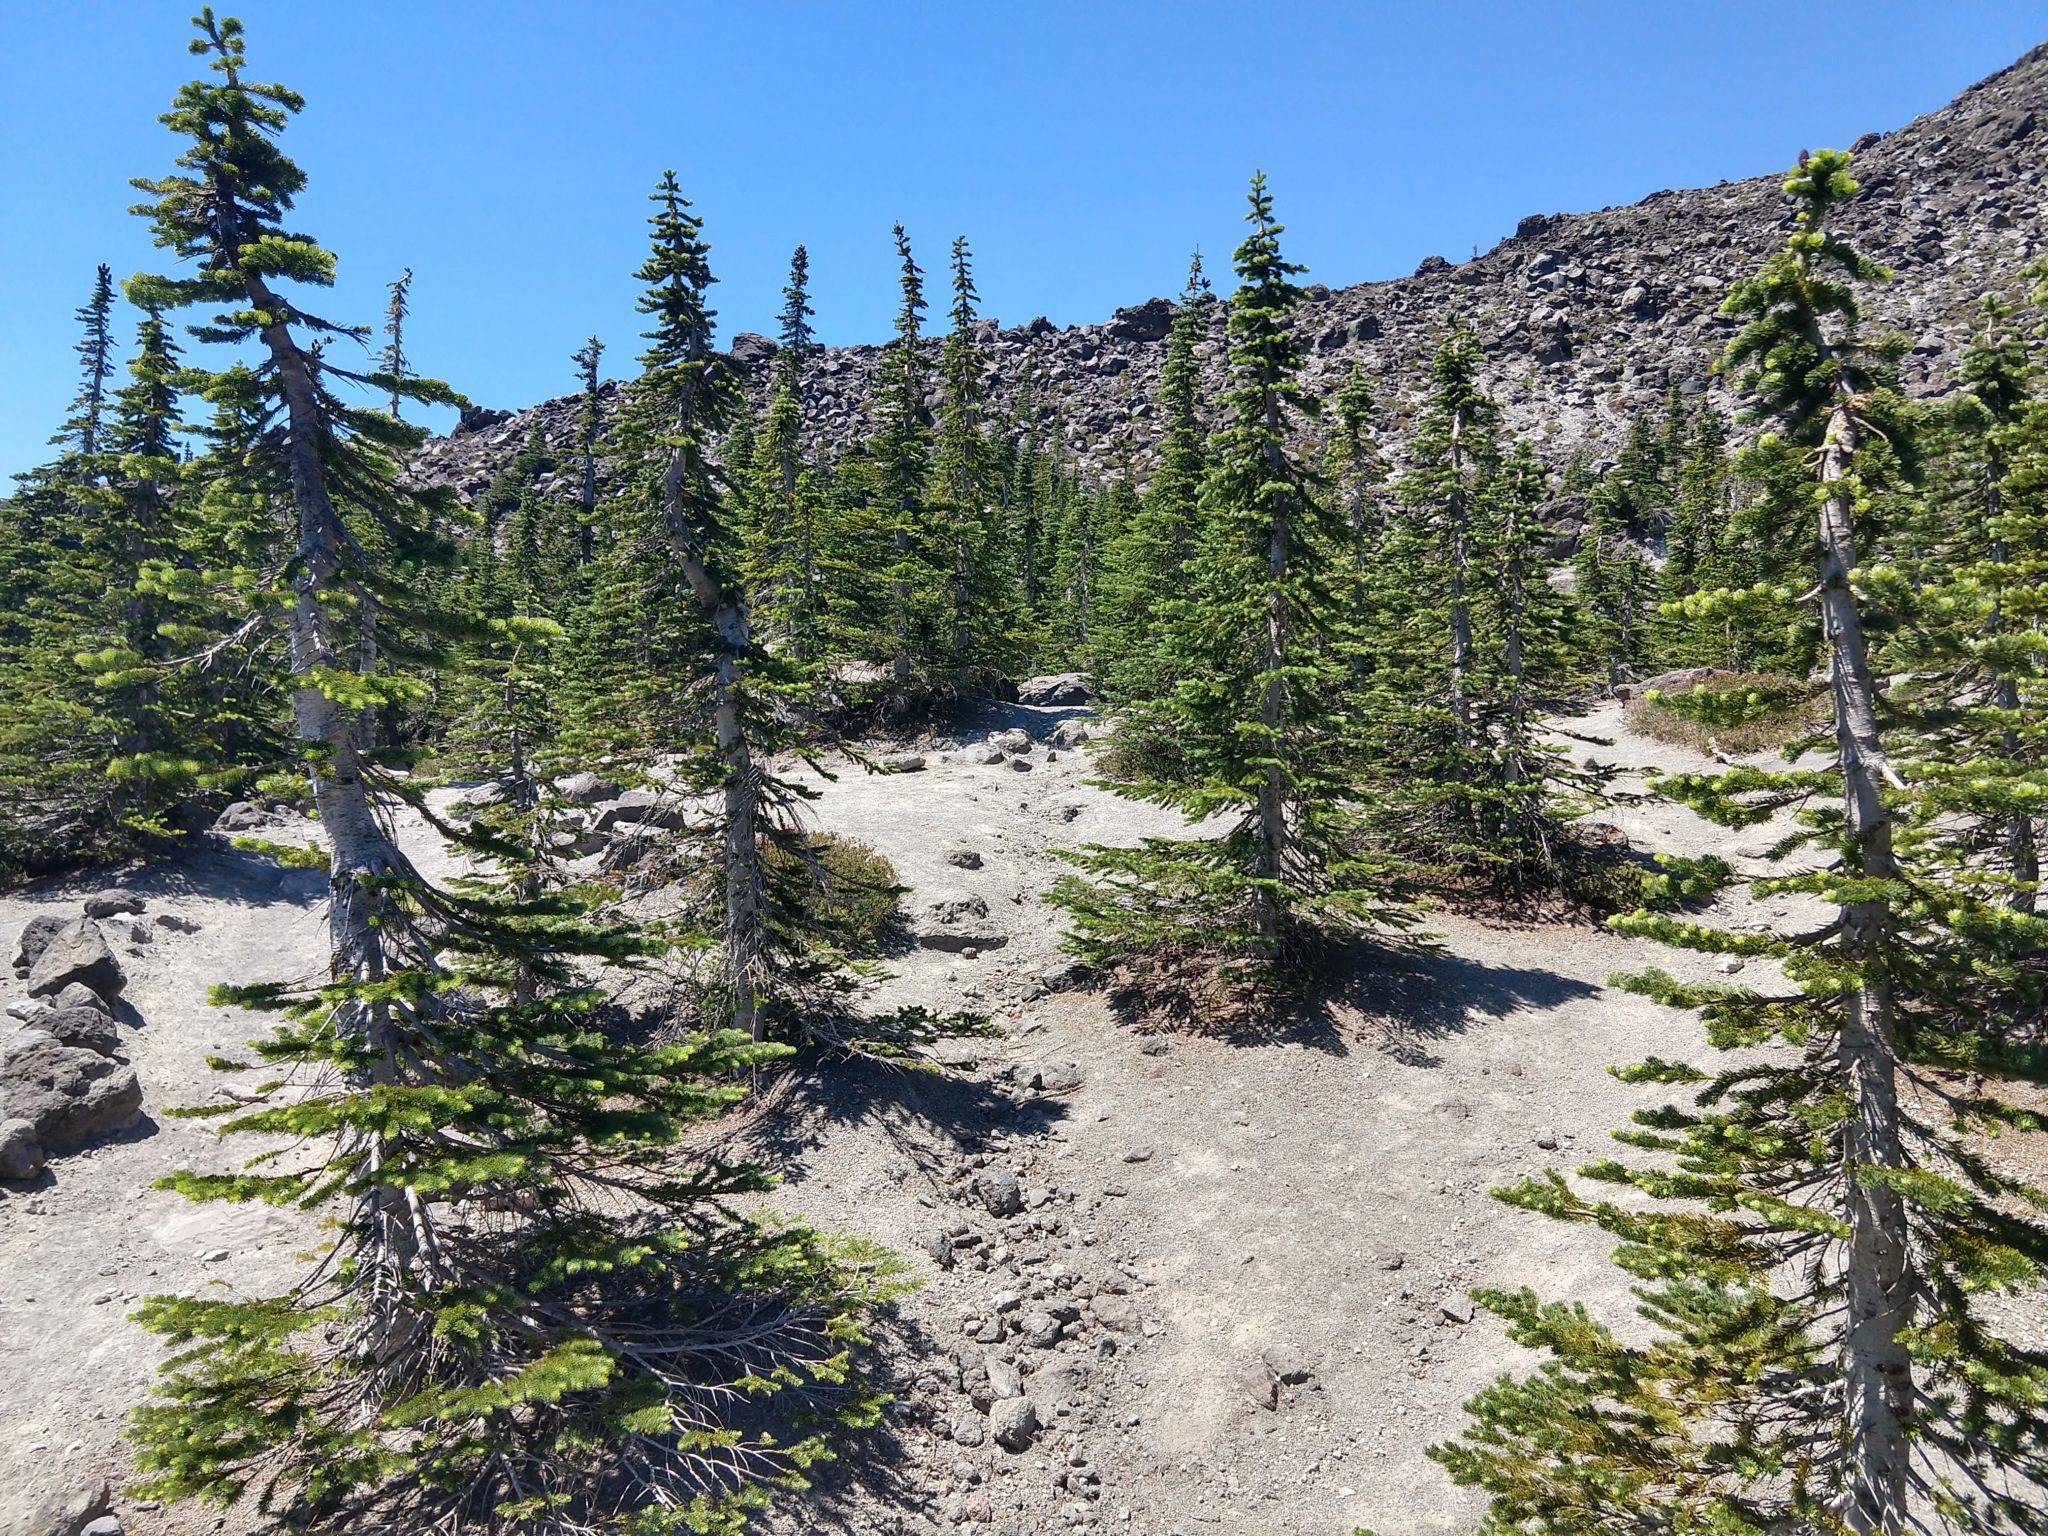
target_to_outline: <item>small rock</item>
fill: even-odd
[[[990,1410],[989,1421],[995,1442],[1004,1449],[1013,1453],[1020,1453],[1030,1448],[1039,1423],[1036,1406],[1030,1397],[1018,1396],[997,1401]]]
[[[50,1012],[53,1005],[46,999],[16,999],[8,1002],[5,1007],[6,1014],[24,1023],[30,1023]]]
[[[885,771],[904,773],[923,771],[926,766],[926,760],[923,755],[916,753],[898,753],[881,756],[877,761]]]
[[[80,1530],[79,1536],[124,1536],[124,1530],[120,1520],[115,1516],[110,1514],[101,1516],[91,1521]]]
[[[1063,1325],[1060,1319],[1047,1310],[1034,1310],[1021,1317],[1019,1328],[1019,1337],[1022,1342],[1034,1348],[1043,1349],[1050,1348],[1058,1342],[1062,1334]]]
[[[1724,974],[1733,975],[1741,973],[1745,967],[1745,961],[1743,957],[1730,955],[1723,958],[1718,962],[1717,969]]]
[[[1080,805],[1071,803],[1067,803],[1058,807],[1058,813],[1062,822],[1070,823],[1079,818],[1085,808]]]
[[[973,1185],[974,1191],[990,1214],[1001,1217],[1017,1214],[1024,1208],[1021,1186],[1015,1174],[1009,1168],[989,1168],[975,1178]]]
[[[1026,753],[1033,749],[1034,743],[1032,736],[1026,731],[1021,729],[1011,729],[995,734],[989,738],[989,745],[1005,754],[1015,754]]]
[[[124,914],[140,914],[146,909],[143,898],[116,888],[110,888],[98,892],[86,898],[83,904],[83,910],[86,917],[101,918]]]
[[[189,934],[200,931],[202,924],[192,918],[173,913],[159,914],[156,920],[157,926],[176,933]]]
[[[213,1248],[202,1252],[199,1256],[200,1262],[207,1264],[214,1264],[226,1261],[230,1257],[229,1250],[222,1248]]]
[[[1053,746],[1063,749],[1077,748],[1091,739],[1090,732],[1079,720],[1067,720],[1059,723],[1051,733],[1050,740]]]
[[[1289,1345],[1273,1345],[1262,1351],[1261,1359],[1266,1368],[1281,1383],[1287,1385],[1302,1385],[1311,1381],[1316,1374],[1314,1358],[1297,1347]]]
[[[981,1446],[986,1438],[986,1427],[979,1414],[964,1414],[954,1421],[951,1431],[951,1437],[956,1444],[969,1448]]]
[[[1535,1139],[1535,1145],[1540,1149],[1551,1151],[1556,1150],[1560,1144],[1556,1132],[1547,1129],[1538,1133]]]
[[[1153,1035],[1142,1038],[1137,1048],[1141,1054],[1154,1057],[1170,1054],[1171,1044],[1164,1036]]]
[[[991,1354],[986,1361],[986,1369],[993,1397],[998,1400],[1023,1396],[1022,1376],[1015,1366]]]
[[[45,1165],[45,1153],[35,1138],[35,1126],[27,1120],[17,1118],[0,1122],[0,1179],[25,1180],[33,1177]]]
[[[1128,1164],[1136,1164],[1149,1162],[1155,1154],[1155,1148],[1149,1144],[1129,1146],[1122,1154],[1122,1161]]]
[[[970,760],[983,765],[998,765],[1005,761],[1007,755],[999,748],[990,746],[976,751],[970,754]]]
[[[1279,1394],[1278,1382],[1262,1361],[1252,1361],[1241,1367],[1237,1375],[1237,1384],[1245,1399],[1255,1408],[1269,1412],[1277,1410]]]
[[[986,919],[990,914],[986,899],[972,892],[939,898],[929,903],[925,910],[927,918],[934,922],[945,925],[953,925],[970,920]]]
[[[1070,990],[1080,985],[1087,979],[1088,967],[1077,958],[1067,958],[1046,967],[1040,974],[1041,983],[1048,992],[1058,993]]]
[[[1392,1250],[1382,1255],[1378,1261],[1380,1268],[1387,1271],[1399,1271],[1405,1263],[1405,1253],[1398,1250]]]
[[[1029,760],[1021,757],[1009,758],[1009,767],[1015,772],[1030,772],[1033,765]]]
[[[1128,1297],[1106,1293],[1095,1296],[1090,1303],[1090,1311],[1099,1325],[1114,1332],[1130,1333],[1140,1331],[1141,1319],[1137,1306]]]
[[[945,857],[948,863],[956,867],[972,870],[977,870],[983,867],[983,856],[977,851],[969,849],[956,849],[948,852]]]
[[[1070,1060],[1048,1060],[1037,1065],[1032,1071],[1029,1081],[1029,1087],[1048,1093],[1070,1092],[1079,1088],[1083,1080],[1082,1071],[1078,1064]]]
[[[1475,1304],[1468,1298],[1459,1297],[1445,1300],[1440,1307],[1440,1313],[1443,1319],[1452,1324],[1462,1325],[1471,1324],[1476,1314]]]

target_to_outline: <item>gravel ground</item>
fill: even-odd
[[[1084,1526],[1133,1535],[1469,1531],[1479,1509],[1422,1452],[1461,1426],[1460,1402],[1495,1375],[1530,1363],[1464,1291],[1498,1283],[1580,1298],[1626,1329],[1630,1303],[1602,1236],[1511,1210],[1485,1192],[1525,1174],[1611,1152],[1605,1133],[1646,1097],[1607,1074],[1609,1063],[1703,1049],[1691,1018],[1607,987],[1609,973],[1657,963],[1686,978],[1713,974],[1710,957],[1666,953],[1585,923],[1506,924],[1433,913],[1433,950],[1360,950],[1305,1014],[1261,1039],[1146,1034],[1117,1019],[1102,994],[1074,989],[1045,893],[1066,847],[1173,830],[1175,818],[1089,785],[1089,748],[1047,749],[1053,730],[1094,727],[1079,711],[1009,707],[954,741],[927,744],[914,772],[841,771],[814,807],[821,825],[871,841],[897,864],[914,935],[873,990],[875,1003],[981,1008],[1004,1027],[1000,1038],[949,1044],[942,1074],[831,1062],[785,1076],[736,1134],[786,1169],[780,1207],[897,1247],[924,1283],[905,1301],[882,1366],[899,1394],[885,1429],[763,1525],[774,1533],[988,1531],[1023,1536]],[[288,1272],[297,1232],[276,1212],[198,1208],[147,1186],[171,1166],[219,1164],[210,1131],[157,1112],[218,1091],[203,1058],[244,1038],[248,1020],[204,1006],[212,981],[287,975],[319,964],[323,934],[317,878],[214,851],[182,863],[0,895],[0,935],[116,882],[200,927],[121,952],[136,1022],[123,1031],[152,1115],[116,1140],[55,1160],[37,1185],[0,1192],[0,1435],[15,1453],[0,1470],[0,1513],[40,1493],[109,1482],[129,1533],[210,1531],[212,1516],[144,1510],[121,1498],[120,1417],[147,1387],[155,1345],[123,1318],[136,1295],[217,1281],[257,1288]],[[1726,835],[1678,806],[1624,804],[1606,816],[1641,845],[1753,862],[1771,841],[1767,828]],[[1614,744],[1573,748],[1624,766],[1621,788],[1639,787],[1644,768],[1707,766],[1691,753],[1631,734],[1611,705],[1571,727]],[[1728,924],[1781,924],[1802,915],[1735,896],[1712,916]],[[995,762],[988,743],[1021,728],[1038,739]]]

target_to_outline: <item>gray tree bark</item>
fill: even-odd
[[[1860,1533],[1890,1533],[1905,1529],[1910,1449],[1908,1431],[1913,1389],[1910,1357],[1902,1335],[1911,1322],[1920,1281],[1913,1264],[1906,1210],[1900,1195],[1859,1175],[1863,1168],[1901,1169],[1905,1164],[1896,1076],[1896,1016],[1890,982],[1868,975],[1844,995],[1842,1021],[1835,1048],[1854,1112],[1842,1134],[1848,1240],[1844,1266],[1846,1330],[1841,1362],[1847,1453],[1845,1479],[1834,1504],[1847,1529]],[[1881,879],[1895,874],[1891,817],[1881,798],[1889,773],[1875,715],[1875,692],[1858,598],[1850,584],[1854,567],[1853,492],[1845,486],[1860,430],[1846,402],[1828,417],[1818,475],[1829,491],[1819,514],[1821,614],[1830,652],[1830,678],[1847,824],[1858,873]],[[1883,902],[1848,903],[1839,912],[1843,944],[1854,962],[1872,959],[1884,941],[1887,908]]]

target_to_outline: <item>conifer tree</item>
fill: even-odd
[[[1623,1072],[1631,1081],[1697,1085],[1691,1104],[1641,1112],[1623,1141],[1673,1156],[1676,1170],[1595,1163],[1581,1173],[1650,1196],[1650,1207],[1593,1200],[1555,1173],[1500,1192],[1509,1202],[1612,1232],[1657,1338],[1627,1345],[1574,1304],[1540,1302],[1531,1291],[1480,1293],[1520,1341],[1552,1356],[1533,1378],[1503,1378],[1473,1400],[1467,1438],[1432,1453],[1492,1496],[1489,1529],[1609,1532],[1646,1528],[1873,1533],[2030,1530],[2039,1526],[2032,1493],[2048,1473],[2048,1354],[2001,1329],[1981,1299],[1994,1292],[2039,1291],[2048,1259],[2048,1193],[1998,1169],[1971,1136],[2038,1120],[1985,1090],[1945,1082],[1942,1067],[2042,1075],[2038,1061],[2009,1048],[1985,999],[2029,989],[2028,966],[2048,932],[1998,899],[2010,886],[1983,878],[1980,852],[1954,833],[2003,797],[2000,773],[1982,801],[1877,694],[1870,642],[1890,622],[1879,605],[1903,584],[1856,562],[1858,528],[1911,463],[1910,414],[1889,385],[1890,348],[1860,334],[1857,289],[1887,275],[1830,228],[1830,212],[1855,189],[1843,153],[1804,154],[1785,186],[1797,216],[1785,247],[1733,288],[1724,309],[1744,322],[1727,358],[1807,468],[1809,529],[1782,524],[1777,537],[1810,551],[1828,650],[1836,764],[1827,770],[1668,776],[1663,790],[1726,825],[1749,825],[1796,807],[1801,827],[1778,851],[1824,855],[1819,867],[1755,882],[1758,893],[1808,893],[1835,908],[1831,922],[1804,935],[1738,933],[1639,913],[1616,926],[1698,950],[1778,958],[1787,987],[1687,986],[1658,971],[1618,981],[1671,1003],[1703,1007],[1710,1043],[1745,1055],[1715,1075],[1655,1058]]]
[[[571,358],[578,368],[582,389],[582,408],[578,421],[578,441],[581,463],[579,507],[580,515],[577,545],[579,565],[587,567],[594,558],[598,499],[597,466],[604,424],[601,406],[599,367],[605,344],[593,334]]]
[[[285,87],[248,82],[241,25],[204,10],[196,21],[213,76],[182,87],[165,123],[190,142],[174,174],[141,183],[159,244],[197,266],[196,276],[137,279],[137,294],[169,307],[222,306],[198,332],[217,344],[258,343],[259,362],[204,378],[200,392],[255,422],[235,462],[209,468],[289,514],[292,543],[231,637],[281,621],[287,629],[299,758],[318,806],[330,892],[331,967],[323,981],[222,988],[221,1000],[285,1015],[253,1055],[305,1084],[305,1096],[226,1117],[223,1134],[257,1134],[266,1150],[237,1172],[175,1174],[166,1183],[193,1198],[294,1203],[333,1215],[333,1246],[298,1285],[271,1297],[154,1296],[140,1317],[175,1346],[159,1398],[136,1413],[137,1460],[152,1496],[230,1501],[251,1491],[297,1530],[733,1531],[743,1511],[823,1451],[815,1434],[783,1442],[741,1397],[797,1403],[801,1413],[868,1419],[874,1404],[846,1373],[874,1277],[801,1230],[747,1222],[720,1203],[762,1187],[760,1170],[675,1157],[678,1136],[739,1092],[716,1084],[774,1054],[735,1032],[702,1033],[654,1050],[621,1043],[584,1022],[598,997],[576,968],[629,963],[652,948],[644,935],[591,923],[573,900],[532,892],[519,839],[439,829],[505,877],[494,889],[440,890],[420,878],[392,836],[387,796],[425,803],[408,781],[383,774],[361,737],[363,705],[408,696],[428,637],[476,627],[423,601],[431,508],[399,486],[394,452],[421,437],[387,412],[345,405],[333,384],[383,389],[385,376],[344,374],[303,338],[341,331],[304,311],[282,283],[325,285],[334,258],[283,224],[306,178],[276,144],[300,99]],[[371,678],[352,667],[351,624],[366,593],[387,618],[387,667]],[[446,387],[407,377],[404,397],[456,403]]]
[[[78,469],[89,475],[102,446],[102,429],[107,383],[115,371],[111,328],[114,292],[110,266],[102,263],[97,267],[92,297],[74,313],[83,334],[75,347],[81,361],[81,382],[71,412],[55,442],[75,449]]]
[[[408,372],[410,364],[403,347],[404,323],[409,314],[409,298],[413,275],[409,267],[387,285],[388,293],[384,331],[386,343],[380,354],[379,365],[382,372],[390,376],[390,410],[394,418],[400,415],[402,400],[401,384]]]
[[[1285,944],[1317,926],[1399,921],[1399,911],[1379,887],[1377,868],[1354,853],[1357,810],[1355,739],[1340,698],[1349,672],[1333,639],[1343,599],[1336,586],[1345,555],[1344,524],[1292,444],[1309,404],[1299,381],[1303,349],[1290,324],[1302,294],[1292,279],[1300,269],[1284,259],[1263,174],[1251,181],[1248,235],[1234,255],[1239,284],[1230,309],[1230,387],[1223,400],[1228,420],[1212,441],[1189,601],[1173,616],[1177,687],[1159,706],[1157,729],[1177,734],[1185,760],[1185,781],[1121,785],[1119,793],[1175,807],[1197,820],[1224,813],[1235,819],[1220,837],[1148,840],[1136,849],[1091,845],[1075,860],[1093,879],[1064,876],[1054,895],[1074,916],[1073,948],[1095,961],[1162,965],[1190,952],[1220,959],[1231,973],[1270,973]]]
[[[1111,700],[1126,705],[1161,699],[1174,685],[1162,643],[1169,609],[1181,597],[1198,525],[1197,504],[1206,468],[1206,436],[1200,416],[1201,390],[1199,347],[1209,331],[1211,292],[1196,252],[1168,331],[1157,402],[1164,418],[1159,461],[1147,491],[1109,553],[1097,627],[1102,641],[1098,680]]]
[[[970,249],[964,236],[955,239],[951,252],[952,301],[941,363],[944,393],[934,461],[937,495],[950,547],[950,621],[946,642],[947,662],[956,679],[972,687],[977,679],[1006,672],[1015,662],[1020,616],[997,513],[996,464],[984,423],[983,375],[986,365],[976,333],[979,297],[973,281]]]
[[[823,495],[816,475],[806,463],[802,446],[804,366],[816,348],[810,323],[813,314],[808,295],[808,252],[801,244],[794,250],[780,318],[780,336],[768,401],[751,468],[756,527],[747,558],[747,586],[762,641],[780,646],[797,668],[813,669],[823,661],[826,645],[825,537]]]
[[[876,404],[882,421],[870,449],[878,470],[881,528],[888,544],[884,553],[887,600],[885,651],[897,708],[906,707],[917,661],[927,653],[932,578],[926,486],[932,445],[925,409],[926,378],[921,336],[922,318],[926,310],[922,274],[902,225],[893,230],[900,266],[901,299],[892,340],[883,360]]]

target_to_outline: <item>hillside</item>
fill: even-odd
[[[1382,399],[1404,399],[1418,387],[1422,362],[1446,320],[1462,316],[1479,334],[1489,361],[1484,384],[1503,402],[1508,430],[1527,436],[1555,463],[1582,445],[1613,450],[1633,413],[1656,407],[1672,384],[1687,394],[1720,390],[1708,371],[1732,329],[1715,311],[1731,278],[1751,269],[1780,242],[1785,222],[1775,174],[1693,190],[1655,192],[1636,204],[1589,213],[1531,215],[1494,248],[1462,264],[1430,257],[1408,278],[1312,291],[1298,323],[1315,344],[1306,381],[1327,395],[1357,359],[1380,384]],[[2021,267],[2048,248],[2042,181],[2048,170],[2048,43],[1892,134],[1867,134],[1855,143],[1862,193],[1844,210],[1839,227],[1897,274],[1871,307],[1873,321],[1906,329],[1916,339],[1905,380],[1916,392],[1938,392],[1981,295],[2008,287]],[[1154,405],[1171,303],[1156,297],[1120,310],[1104,323],[1059,329],[1043,319],[1007,328],[985,321],[992,397],[1003,407],[1028,357],[1059,403],[1071,455],[1098,471],[1126,454],[1142,475],[1154,447]],[[549,447],[566,453],[574,443],[579,401],[565,396],[522,411],[475,410],[453,435],[428,443],[414,464],[421,479],[473,497],[539,425]],[[839,449],[862,436],[882,347],[826,348],[807,374],[807,427],[822,444]],[[734,348],[760,388],[774,343],[743,333]],[[1208,369],[1221,382],[1224,306],[1217,305]],[[1388,435],[1398,451],[1405,412],[1397,410]]]

